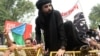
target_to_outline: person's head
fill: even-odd
[[[41,12],[46,13],[50,13],[53,9],[51,2],[51,0],[38,0],[36,4],[37,10],[38,8]]]
[[[25,41],[25,45],[28,47],[32,47],[33,46],[33,42],[32,38],[27,38]]]

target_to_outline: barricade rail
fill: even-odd
[[[25,47],[20,50],[16,49],[15,50],[10,56],[43,56],[42,51],[42,49],[40,47],[37,51],[35,50],[31,47]],[[0,48],[0,56],[2,56],[3,56],[4,52],[9,48]],[[2,52],[2,55],[1,54]]]
[[[25,47],[20,50],[20,52],[17,48],[14,52],[13,55],[9,55],[12,56],[44,56],[42,52],[42,49],[40,47],[36,52],[33,48],[29,47]],[[100,56],[100,50],[92,50],[87,53],[89,54],[83,54],[79,51],[66,51],[64,55],[65,56],[86,56],[84,55],[89,56]],[[55,56],[55,55],[57,51],[51,51],[50,54],[50,56]],[[0,48],[0,52],[4,52],[8,49],[6,48]],[[2,56],[1,53],[0,54],[0,56]]]
[[[62,56],[100,56],[100,50],[92,50],[88,52],[88,54],[81,53],[81,51],[66,51],[64,55]],[[55,56],[55,55],[57,51],[51,51],[50,54],[50,56]]]

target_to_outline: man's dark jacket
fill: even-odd
[[[43,32],[45,44],[45,48],[48,49],[50,50],[48,51],[56,51],[60,48],[62,47],[60,46],[66,46],[66,41],[64,29],[63,25],[63,21],[61,16],[59,12],[55,10],[54,10],[49,14],[45,15],[41,12],[39,10],[39,14],[37,15],[39,15],[36,20],[36,29],[35,27],[36,33],[36,39],[38,43],[41,43],[41,29]]]

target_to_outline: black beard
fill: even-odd
[[[52,10],[49,10],[47,14],[51,14],[52,12]]]

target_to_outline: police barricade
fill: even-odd
[[[20,49],[22,50],[17,49],[16,48],[14,52],[9,55],[11,56],[43,56],[42,49],[40,47],[36,52],[33,48],[29,47],[25,47],[25,48]],[[4,52],[9,48],[0,48],[0,56],[3,56]]]
[[[92,50],[90,51],[86,54],[82,53],[79,51],[66,51],[64,55],[62,56],[100,56],[100,51],[98,50]],[[55,56],[55,55],[57,51],[51,51],[50,54],[50,56]]]

